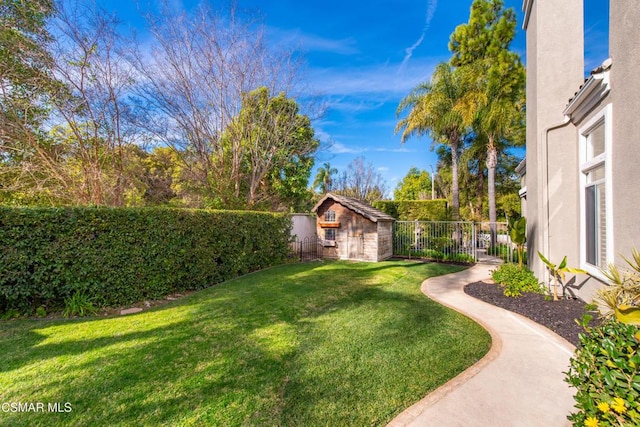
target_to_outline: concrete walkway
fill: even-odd
[[[569,342],[547,329],[524,317],[473,298],[464,293],[463,288],[466,284],[490,278],[490,270],[496,266],[485,264],[478,264],[471,268],[457,273],[428,279],[422,285],[422,292],[436,301],[468,316],[480,324],[492,335],[492,346],[488,354],[474,365],[403,412],[390,423],[390,427],[409,426],[471,426],[475,427],[554,426],[570,425],[566,417],[574,408],[573,392],[563,380],[575,348]]]

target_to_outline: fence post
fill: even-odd
[[[472,242],[471,240],[472,248],[472,253],[473,257],[476,262],[478,261],[477,250],[477,235],[476,224],[474,221],[472,224]]]

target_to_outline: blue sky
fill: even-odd
[[[327,114],[313,123],[318,138],[330,147],[318,153],[316,167],[327,161],[342,172],[355,157],[362,156],[380,172],[387,182],[390,194],[412,165],[427,170],[436,165],[437,157],[431,150],[431,142],[427,137],[413,138],[402,144],[394,131],[397,120],[395,113],[398,103],[416,84],[429,79],[436,63],[449,60],[448,40],[457,25],[467,22],[471,0],[371,0],[364,2],[330,0],[318,1],[280,0],[275,1],[237,0],[240,7],[259,11],[263,17],[271,42],[291,44],[303,50],[307,64],[305,79],[310,87],[324,96],[328,102]],[[607,57],[607,0],[586,0],[585,14],[585,67],[590,70]],[[100,2],[109,9],[116,9],[121,19],[135,27],[143,24],[137,15],[135,2],[106,1]],[[522,29],[522,0],[505,0],[505,6],[514,8],[518,16],[517,35],[511,47],[525,60],[525,35]],[[173,0],[172,4],[189,10],[197,2]]]

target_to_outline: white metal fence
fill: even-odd
[[[413,258],[422,258],[439,261],[464,262],[476,262],[481,261],[489,256],[496,256],[506,260],[515,260],[516,254],[515,245],[511,242],[507,228],[507,223],[501,222],[493,223],[495,231],[495,236],[492,240],[491,223],[486,222],[478,223],[473,222],[431,221],[395,221],[393,231],[393,252],[395,256],[401,256]]]

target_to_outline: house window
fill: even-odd
[[[586,182],[584,190],[585,208],[585,222],[586,230],[585,234],[586,252],[586,262],[594,266],[601,268],[606,267],[606,241],[607,237],[606,228],[606,201],[605,178],[605,165],[603,164],[591,170],[586,173]]]
[[[609,105],[580,129],[580,144],[581,199],[581,259],[583,267],[592,274],[600,276],[599,269],[606,268],[612,254],[612,249],[610,185],[610,164],[609,157],[611,150],[611,106]]]
[[[324,221],[329,222],[335,222],[336,220],[335,210],[329,210],[325,212],[324,217]]]
[[[335,241],[336,237],[336,230],[334,229],[326,229],[324,230],[325,238],[324,236],[325,241]]]

